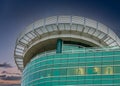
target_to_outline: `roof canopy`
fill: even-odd
[[[44,46],[48,45],[49,44],[53,44],[53,46],[56,42],[56,39],[61,38],[62,40],[82,42],[86,44],[88,44],[92,46],[100,46],[98,47],[111,46],[120,47],[120,40],[116,34],[110,29],[106,26],[98,22],[87,18],[76,16],[52,16],[54,17],[50,17],[43,19],[39,20],[33,23],[27,27],[25,29],[19,36],[16,41],[16,47],[15,45],[14,55],[15,61],[17,65],[20,70],[23,70],[25,65],[26,65],[37,51]]]

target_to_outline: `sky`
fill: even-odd
[[[102,23],[109,27],[120,37],[120,0],[0,0],[0,40],[1,38],[0,45],[0,65],[8,65],[9,67],[4,66],[0,66],[0,75],[4,71],[9,71],[10,73],[9,69],[13,68],[15,70],[11,72],[17,71],[19,74],[19,72],[16,67],[14,60],[14,53],[15,43],[18,36],[24,29],[26,26],[42,18],[44,18],[57,15],[73,15],[86,17],[97,21]],[[15,76],[17,76],[16,74]]]

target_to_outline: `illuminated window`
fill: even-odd
[[[105,72],[103,73],[108,74],[113,74],[113,67],[109,67],[111,66],[105,68]]]
[[[85,68],[77,68],[75,71],[76,75],[85,75]]]
[[[94,67],[93,70],[94,68],[94,73],[97,74],[101,74],[101,70],[100,67]]]

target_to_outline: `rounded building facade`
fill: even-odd
[[[28,26],[20,35],[17,39],[14,54],[15,61],[19,69],[23,72],[22,81],[22,86],[76,86],[102,86],[100,85],[107,86],[120,86],[120,53],[120,40],[116,34],[106,26],[96,21],[87,18],[75,16],[52,16],[54,17],[50,17],[43,19],[39,20]]]

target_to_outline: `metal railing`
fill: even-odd
[[[120,48],[112,47],[106,47],[102,48],[94,47],[88,47],[90,48],[82,47],[84,48],[73,49],[69,48],[71,49],[62,49],[62,53],[56,53],[56,50],[46,51],[36,55],[33,59],[30,60],[32,61],[38,58],[45,56],[59,54],[65,54],[78,53],[83,53],[90,52],[88,53],[97,52],[110,51],[120,51]]]

